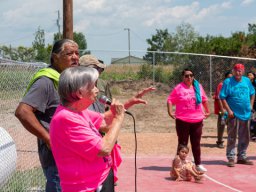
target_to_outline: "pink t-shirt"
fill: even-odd
[[[215,92],[214,99],[214,110],[215,114],[217,114],[218,115],[220,110],[219,103],[218,99],[219,100],[220,100],[219,96],[221,89],[223,85],[223,82],[220,82],[217,87]]]
[[[102,137],[98,131],[99,127],[104,117],[99,113],[87,110],[80,112],[74,112],[62,106],[58,106],[50,125],[50,132],[51,146],[58,170],[60,178],[60,182],[63,192],[85,192],[94,191],[107,177],[112,165],[112,161],[111,156],[99,157],[98,153],[102,146]]]
[[[190,122],[193,123],[202,121],[204,118],[204,112],[202,104],[196,105],[196,100],[195,93],[193,85],[189,88],[186,84],[182,82],[176,86],[170,94],[167,99],[167,102],[173,104],[171,105],[176,105],[176,109],[175,112],[176,118],[186,122]],[[202,103],[208,100],[207,96],[206,95],[200,83],[200,91],[202,99]]]

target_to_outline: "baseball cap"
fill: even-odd
[[[94,65],[103,69],[106,67],[106,64],[105,64],[96,58],[95,56],[91,55],[84,55],[80,57],[79,62],[81,66],[92,66]]]
[[[244,70],[245,69],[243,64],[237,63],[239,64],[235,64],[233,68],[235,70]]]

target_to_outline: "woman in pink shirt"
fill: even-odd
[[[184,69],[182,73],[182,77],[183,81],[176,86],[169,95],[167,99],[167,103],[168,113],[171,118],[175,119],[176,123],[176,130],[178,138],[178,145],[183,145],[187,146],[190,137],[191,146],[194,159],[196,166],[199,171],[205,172],[208,170],[201,165],[201,152],[200,143],[202,132],[203,123],[203,119],[207,118],[210,114],[208,104],[208,100],[204,90],[201,85],[194,79],[194,75],[192,71],[188,69]],[[177,106],[175,112],[173,112],[173,105]]]
[[[97,191],[106,192],[114,192],[114,179],[112,167],[112,159],[110,154],[117,139],[124,116],[124,107],[119,101],[113,100],[109,111],[102,114],[86,109],[95,101],[98,93],[98,89],[95,85],[99,75],[96,69],[80,66],[66,69],[62,73],[60,77],[58,90],[59,92],[61,103],[58,107],[52,119],[50,126],[50,135],[51,147],[57,166],[59,172],[62,190],[64,192],[93,192]],[[99,132],[99,128],[107,133],[103,138]]]

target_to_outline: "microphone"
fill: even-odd
[[[111,105],[112,102],[111,99],[104,95],[100,96],[98,100],[99,100],[99,102],[105,105]],[[129,111],[125,110],[125,113],[131,115],[132,115]]]
[[[105,105],[106,104],[107,105],[111,105],[112,102],[111,99],[110,100],[107,96],[103,95],[101,97],[100,95],[99,102]]]

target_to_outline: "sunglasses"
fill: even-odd
[[[192,74],[187,74],[183,76],[186,78],[192,77],[191,78],[195,76]]]

